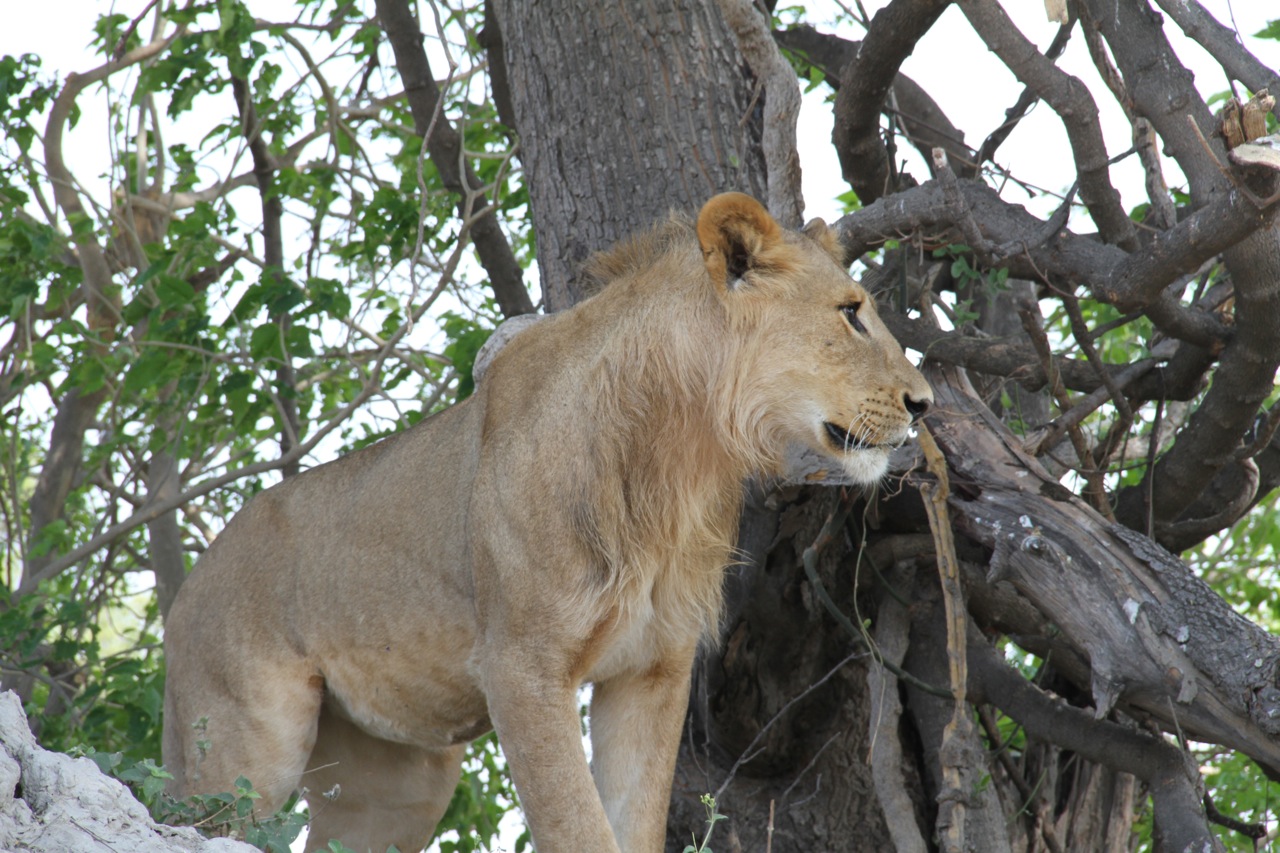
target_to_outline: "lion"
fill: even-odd
[[[694,222],[674,220],[597,258],[590,269],[602,287],[588,299],[517,334],[495,357],[472,397],[395,436],[286,480],[254,497],[213,542],[181,589],[166,626],[167,677],[163,750],[176,796],[229,790],[241,774],[258,786],[261,813],[271,813],[302,785],[313,814],[308,851],[337,838],[355,850],[421,850],[450,802],[468,742],[495,728],[538,851],[660,851],[695,650],[717,625],[724,569],[732,560],[745,478],[778,474],[789,442],[824,453],[859,483],[875,483],[933,395],[880,320],[870,295],[842,268],[837,238],[819,219],[797,232],[784,229],[750,196],[728,192],[706,201]],[[577,692],[590,684],[590,765],[582,741]]]

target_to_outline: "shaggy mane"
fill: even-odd
[[[584,296],[596,294],[609,283],[624,276],[654,268],[659,260],[680,251],[697,250],[697,236],[692,219],[685,214],[672,213],[668,219],[648,230],[633,235],[605,250],[595,253],[585,261],[581,272]]]

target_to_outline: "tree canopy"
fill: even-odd
[[[163,616],[191,565],[245,500],[276,481],[413,424],[470,393],[475,355],[502,319],[574,304],[584,258],[674,209],[692,210],[716,190],[748,190],[791,226],[802,218],[796,120],[803,91],[828,128],[843,180],[829,186],[851,269],[876,291],[885,321],[904,345],[927,359],[939,402],[917,455],[905,454],[879,499],[795,483],[753,485],[722,640],[698,666],[670,838],[699,831],[708,792],[747,846],[778,828],[777,849],[797,849],[863,815],[871,835],[904,849],[955,848],[957,826],[983,849],[1129,849],[1200,839],[1216,821],[1220,843],[1242,850],[1277,827],[1267,782],[1280,772],[1280,611],[1276,610],[1280,449],[1274,378],[1280,361],[1280,187],[1275,140],[1280,20],[1243,35],[1192,0],[1067,0],[1053,27],[1020,29],[995,0],[903,0],[821,9],[689,0],[642,12],[633,4],[307,0],[273,9],[249,0],[158,0],[95,15],[90,53],[77,68],[53,68],[33,53],[0,56],[0,517],[5,535],[0,676],[23,697],[46,745],[89,748],[156,800]],[[908,76],[907,58],[961,27],[1007,68],[1009,104],[998,127],[979,127]],[[514,798],[492,738],[479,743],[449,816],[453,850],[491,843]],[[1005,147],[1040,112],[1068,157],[1061,186],[1037,186]],[[940,592],[935,566],[950,566],[964,602]],[[1215,73],[1192,77],[1188,50],[1204,50]],[[1123,123],[1123,143],[1098,116],[1103,107]],[[1083,67],[1063,70],[1065,51],[1080,51]]]

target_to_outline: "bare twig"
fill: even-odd
[[[1119,194],[1110,181],[1106,148],[1102,135],[1097,108],[1087,88],[1081,81],[1058,68],[1026,39],[995,0],[961,0],[958,5],[980,37],[1017,77],[1047,103],[1061,119],[1066,130],[1078,173],[1082,198],[1105,241],[1129,250],[1136,248],[1138,244],[1134,227],[1122,205]]]
[[[1082,475],[1086,481],[1086,494],[1097,511],[1114,521],[1103,478],[1077,422],[1064,421],[1064,427],[1076,453]],[[1073,407],[1060,378],[1053,369],[1053,362],[1049,342],[1040,322],[1038,310],[1035,305],[1020,305],[1018,311],[1024,329],[1041,359],[1047,373],[1050,377],[1049,389],[1062,411],[1069,412]]]

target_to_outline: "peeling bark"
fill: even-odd
[[[1181,562],[1150,540],[1119,525],[1110,524],[1052,479],[975,397],[961,374],[954,370],[932,371],[937,404],[929,422],[952,467],[957,491],[950,504],[958,528],[991,550],[990,580],[1006,580],[1055,623],[1064,638],[1090,662],[1090,683],[1079,685],[1091,693],[1098,718],[1117,707],[1194,738],[1228,745],[1246,754],[1274,773],[1280,772],[1280,641],[1234,612]]]

